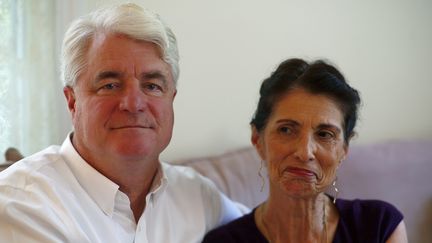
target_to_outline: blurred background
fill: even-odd
[[[162,158],[169,161],[193,157],[214,155],[250,145],[250,134],[249,123],[258,100],[258,92],[261,81],[268,76],[282,60],[292,57],[300,57],[308,60],[327,59],[337,66],[344,74],[351,85],[360,91],[363,100],[357,137],[353,143],[361,144],[392,140],[432,139],[432,79],[430,73],[432,69],[432,0],[373,0],[357,1],[335,0],[317,1],[272,0],[264,1],[241,0],[233,1],[226,0],[210,1],[188,0],[175,1],[161,0],[135,1],[160,14],[177,35],[181,59],[178,92],[174,105],[176,117],[173,138]],[[63,35],[72,20],[101,6],[124,1],[96,0],[0,0],[0,152],[12,146],[20,149],[24,155],[29,155],[51,144],[60,144],[71,129],[70,117],[66,109],[58,68],[60,48]]]

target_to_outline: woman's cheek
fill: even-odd
[[[336,177],[337,167],[329,167],[331,168],[327,168],[323,173],[323,174],[322,178],[318,181],[317,188],[317,189],[321,190],[325,190],[326,188],[332,184]]]

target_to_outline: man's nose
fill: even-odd
[[[305,162],[309,162],[315,160],[316,145],[316,141],[314,141],[313,136],[314,135],[304,135],[300,137],[299,137],[295,146],[296,146],[295,151],[295,155],[300,161]]]
[[[145,94],[141,89],[139,85],[140,84],[132,83],[134,84],[130,84],[123,90],[121,99],[120,104],[120,110],[127,111],[133,113],[138,113],[144,111],[146,105],[147,99],[146,95]]]

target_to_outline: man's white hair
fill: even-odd
[[[176,37],[169,27],[165,25],[158,15],[135,4],[131,3],[127,3],[100,9],[78,19],[71,24],[65,35],[62,46],[61,73],[63,84],[66,86],[74,86],[79,76],[87,66],[87,53],[93,39],[97,33],[105,33],[122,34],[134,40],[151,42],[155,44],[159,47],[163,60],[171,67],[171,71],[175,86],[179,76],[179,58]]]

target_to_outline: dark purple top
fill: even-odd
[[[336,207],[339,211],[340,217],[333,241],[335,243],[356,243],[354,242],[385,243],[392,233],[402,220],[403,216],[393,205],[379,200],[348,200],[338,199],[336,202]],[[204,238],[203,243],[232,243],[236,242],[259,243],[268,243],[266,239],[258,229],[254,220],[254,215],[255,209],[251,213],[227,224],[211,231]]]

